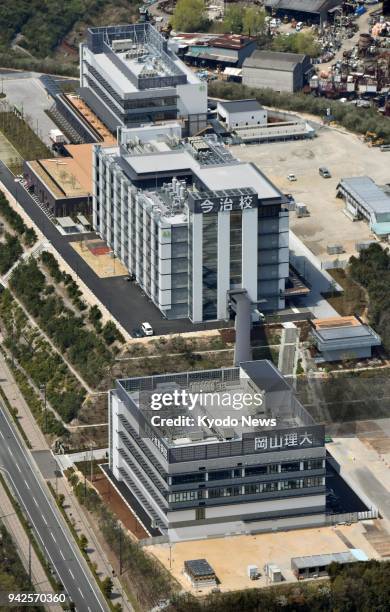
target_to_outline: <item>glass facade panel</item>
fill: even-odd
[[[217,229],[217,214],[203,215],[203,319],[210,320],[217,318],[217,238],[218,234]]]

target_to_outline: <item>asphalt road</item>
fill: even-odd
[[[3,406],[0,403],[0,464],[1,472],[5,475],[36,534],[42,545],[48,560],[55,569],[66,592],[74,603],[78,612],[104,612],[109,609],[93,577],[79,551],[68,528],[63,520],[50,495],[37,472],[30,455],[23,447]]]

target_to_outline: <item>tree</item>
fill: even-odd
[[[259,9],[253,6],[246,8],[242,22],[242,31],[250,36],[254,36],[263,33],[265,28],[265,17],[266,15],[264,9]]]
[[[102,582],[102,588],[103,592],[107,599],[109,599],[111,596],[113,588],[113,583],[110,577],[106,577]]]
[[[319,44],[311,32],[301,32],[299,33],[295,33],[288,36],[283,35],[279,35],[275,37],[272,43],[272,49],[276,51],[289,52],[303,54],[313,57],[317,57],[320,53],[321,49]]]
[[[243,13],[242,8],[236,4],[231,6],[226,10],[225,14],[224,23],[225,31],[235,34],[240,34],[243,30]]]
[[[79,537],[79,541],[80,547],[84,553],[88,545],[88,541],[87,537],[83,534],[82,533]]]
[[[207,23],[207,19],[204,0],[179,0],[176,5],[171,22],[173,27],[176,31],[193,32],[204,29]]]

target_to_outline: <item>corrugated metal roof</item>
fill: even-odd
[[[347,552],[342,552],[316,555],[300,557],[296,557],[291,559],[291,563],[295,568],[302,569],[316,567],[323,567],[329,565],[333,562],[342,563],[340,564],[351,563],[358,561],[358,559],[349,551],[345,551]]]
[[[318,13],[325,10],[329,10],[335,6],[341,4],[341,0],[265,0],[264,5],[266,7],[274,8],[276,10],[286,10],[313,13]]]
[[[303,62],[306,56],[303,54],[287,53],[281,52],[263,51],[257,50],[249,57],[244,60],[243,66],[253,68],[264,68],[279,71],[293,71],[296,65]]]
[[[390,196],[383,191],[370,177],[366,176],[360,177],[342,178],[338,186],[344,188],[351,196],[354,199],[370,213],[390,213]]]

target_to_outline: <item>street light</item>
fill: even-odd
[[[44,413],[45,425],[44,430],[45,428],[45,433],[48,433],[47,428],[47,402],[46,387],[46,383],[44,383],[40,385],[40,390],[42,394],[43,392],[44,402]]]

